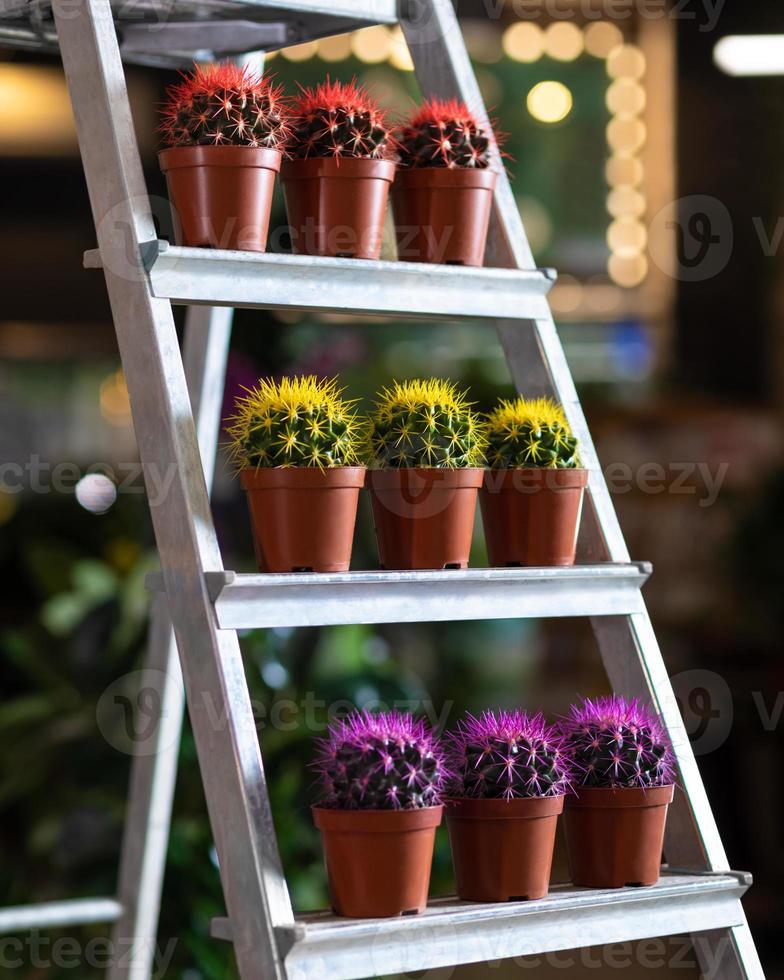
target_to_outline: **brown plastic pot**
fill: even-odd
[[[350,563],[359,492],[364,484],[365,467],[338,467],[321,470],[313,467],[243,469],[240,482],[247,493],[258,568],[263,572],[296,572],[300,571],[333,572],[347,571]]]
[[[490,566],[497,567],[538,566],[566,566],[574,564],[577,538],[588,471],[584,469],[522,469],[486,470],[480,497],[481,508]]]
[[[277,150],[244,146],[181,146],[163,150],[159,155],[160,166],[166,177],[177,243],[186,246],[264,252],[266,248],[275,177],[281,166],[282,154]]]
[[[399,259],[405,261],[478,266],[483,266],[489,220],[497,177],[496,172],[486,169],[452,169],[429,167],[398,170],[392,190],[392,199]]]
[[[353,918],[384,918],[423,912],[427,903],[436,829],[442,821],[443,805],[415,810],[346,810],[312,807],[314,820],[322,836],[331,903],[336,914]]]
[[[389,189],[394,178],[396,164],[390,161],[352,158],[311,158],[302,160],[285,160],[282,167],[281,177],[292,240],[293,251],[298,254],[377,259],[380,255]]]
[[[627,885],[653,885],[659,880],[665,826],[668,806],[673,800],[674,787],[670,785],[646,789],[581,787],[576,795],[567,798],[564,814],[566,837],[572,881],[575,885],[592,888],[618,888]]]
[[[396,469],[368,470],[366,484],[370,490],[374,523],[382,569],[427,569],[466,568],[468,564],[478,492],[484,471],[478,468],[452,469],[428,468],[402,468]]]
[[[492,799],[453,798],[446,801],[446,816],[459,898],[465,901],[498,902],[540,899],[548,893],[558,815],[563,811],[564,796],[506,800]]]

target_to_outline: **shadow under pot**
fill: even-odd
[[[547,566],[568,566],[574,563],[588,469],[521,468],[517,469],[487,469],[485,473],[480,499],[489,563],[492,567]]]
[[[381,567],[385,569],[427,569],[468,568],[477,497],[484,470],[479,468],[448,469],[412,467],[368,470],[366,484],[370,492]]]
[[[365,479],[365,467],[337,467],[321,470],[315,467],[289,467],[277,468],[261,467],[257,469],[248,468],[241,471],[241,484],[247,493],[257,562],[260,571],[281,573],[311,571],[316,572],[341,572],[349,570],[359,495]]]
[[[563,811],[564,796],[542,798],[490,799],[454,798],[447,800],[446,815],[458,894],[463,901],[500,902],[540,899],[548,894],[558,815]]]
[[[378,259],[380,254],[389,189],[394,178],[396,164],[390,161],[344,157],[339,159],[313,158],[283,161],[281,176],[291,235],[293,251],[297,254],[372,259]]]
[[[261,252],[266,250],[275,177],[281,166],[282,155],[278,150],[240,146],[183,146],[169,148],[159,153],[159,164],[166,177],[177,245]]]
[[[443,805],[409,810],[347,810],[312,807],[313,817],[322,837],[332,907],[336,914],[353,918],[386,918],[423,912],[427,904],[436,829],[442,821]]]
[[[398,170],[392,192],[392,198],[399,258],[403,261],[476,266],[483,266],[488,228],[497,174],[489,169],[454,169],[426,167]]]
[[[592,888],[618,888],[628,885],[641,886],[655,884],[659,879],[667,812],[674,795],[674,787],[670,785],[650,788],[622,788],[582,787],[566,800],[564,819],[571,877],[576,886]]]

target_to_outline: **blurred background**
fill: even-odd
[[[505,137],[509,171],[537,262],[560,270],[552,306],[634,559],[652,560],[656,572],[645,590],[732,865],[755,873],[746,907],[768,978],[784,977],[780,939],[784,864],[782,749],[784,587],[784,471],[782,467],[784,263],[781,258],[784,77],[746,74],[761,66],[719,40],[730,35],[775,33],[782,21],[770,3],[588,4],[466,2],[458,7],[484,96]],[[57,59],[0,50],[0,182],[4,188],[0,245],[0,575],[0,905],[113,892],[130,760],[99,721],[107,687],[140,666],[149,606],[142,579],[156,563],[145,498],[136,474],[134,434],[102,277],[80,266],[94,235],[65,84]],[[599,694],[607,687],[588,623],[567,620],[270,631],[242,636],[286,869],[297,909],[324,907],[326,896],[318,839],[310,823],[312,735],[324,727],[325,710],[309,713],[303,700],[429,704],[442,718],[487,705],[518,704],[560,714],[577,694]],[[493,328],[471,324],[421,324],[238,311],[226,392],[226,414],[240,386],[268,374],[308,372],[339,378],[361,400],[392,378],[438,374],[466,385],[481,408],[513,390]],[[185,730],[161,920],[161,943],[178,938],[165,977],[210,980],[235,976],[229,948],[208,939],[208,922],[223,904],[193,742]],[[359,78],[394,113],[404,112],[418,96],[410,61],[399,33],[380,27],[283,50],[269,64],[289,90],[324,77]],[[131,67],[128,83],[151,195],[166,197],[156,158],[157,104],[174,73]],[[221,459],[215,484],[214,511],[228,568],[251,570],[252,549],[242,493]],[[376,558],[368,509],[362,511],[354,567],[374,567]],[[537,963],[438,971],[437,975],[515,977]],[[449,848],[439,841],[434,892],[450,890]],[[2,976],[75,975],[30,964]],[[641,968],[619,958],[617,975],[637,976]],[[286,223],[277,198],[272,227]],[[67,490],[51,490],[57,466]],[[592,965],[579,959],[569,967],[578,974]],[[472,558],[483,563],[481,537]]]

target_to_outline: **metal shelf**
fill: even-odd
[[[395,0],[311,0],[295,0],[283,3],[278,0],[134,0],[111,0],[122,54],[126,62],[163,67],[190,67],[195,59],[217,59],[250,51],[270,50],[381,23],[397,24]],[[0,45],[29,50],[56,52],[58,45],[49,0],[0,0]]]
[[[154,242],[145,248],[144,256],[153,295],[177,304],[261,308],[277,308],[343,314],[366,314],[423,319],[539,319],[548,315],[546,295],[556,278],[551,270],[524,271],[498,268],[472,268],[430,264],[314,257],[288,254],[215,250],[170,246],[165,242]],[[101,268],[99,251],[91,250],[84,255],[85,268]]]
[[[461,621],[465,620],[625,615],[645,611],[640,589],[652,570],[648,562],[621,564],[578,565],[566,568],[485,568],[439,571],[362,571],[334,574],[305,573],[287,574],[239,574],[232,572],[208,572],[205,577],[220,629],[232,629],[409,622]],[[164,590],[161,574],[148,575],[148,587],[155,591]]]
[[[555,886],[547,898],[532,902],[481,905],[449,899],[434,901],[422,915],[382,920],[350,920],[323,913],[298,917],[293,934],[281,931],[280,940],[290,980],[349,980],[407,972],[647,938],[712,930],[737,925],[744,920],[739,899],[751,883],[750,876],[738,871],[713,875],[665,874],[656,886],[613,890],[586,890],[567,885]],[[232,942],[231,922],[225,918],[212,920],[212,937]]]

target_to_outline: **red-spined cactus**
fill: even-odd
[[[411,715],[394,712],[374,714],[366,711],[356,711],[345,719],[331,724],[327,737],[320,742],[320,751],[314,767],[321,775],[324,791],[323,806],[341,809],[417,809],[439,805],[447,773],[444,756],[437,740],[423,720],[415,720]]]
[[[520,710],[508,711],[485,711],[479,716],[468,715],[449,737],[448,764],[453,774],[449,795],[485,799],[539,798],[564,795],[570,789],[572,768],[564,749],[564,738],[555,725],[548,725],[540,712],[532,716]]]
[[[644,788],[668,785],[674,783],[674,757],[668,735],[655,714],[637,699],[628,700],[618,695],[594,699],[586,699],[580,704],[571,706],[569,717],[562,724],[566,749],[575,769],[576,783],[581,786],[615,788],[640,787]]]
[[[399,145],[400,165],[405,168],[437,167],[451,169],[483,169],[489,166],[490,133],[480,127],[475,117],[463,102],[456,100],[441,100],[433,98],[425,101],[400,128],[396,138]]]
[[[253,74],[248,68],[228,63],[218,65],[198,66],[179,83],[168,87],[162,113],[162,120],[159,130],[167,146],[230,145],[285,150],[290,132],[288,105],[280,86],[274,85],[269,76]]]
[[[314,88],[303,88],[294,101],[294,112],[291,153],[295,158],[353,158],[383,160],[393,155],[395,144],[385,115],[363,87],[354,82],[344,83],[327,79]]]

